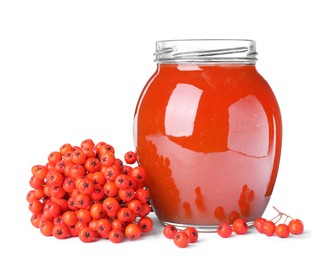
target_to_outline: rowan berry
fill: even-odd
[[[35,189],[42,188],[44,185],[44,181],[43,179],[39,179],[33,175],[32,175],[29,182],[30,186],[31,187]]]
[[[113,165],[115,162],[115,157],[113,153],[111,152],[106,152],[102,154],[101,153],[100,161],[103,166],[108,167],[113,166]]]
[[[99,149],[99,153],[100,157],[104,154],[109,153],[107,152],[111,152],[114,156],[115,153],[115,150],[113,146],[109,144],[105,143],[101,145]],[[97,147],[96,148],[97,150]]]
[[[118,210],[117,214],[117,218],[122,221],[125,222],[130,221],[132,217],[133,212],[127,207],[122,207]]]
[[[53,235],[52,232],[54,225],[54,223],[53,222],[48,220],[43,220],[45,221],[41,221],[40,228],[39,228],[41,233],[45,236],[51,236]]]
[[[91,148],[95,147],[95,144],[93,140],[89,138],[84,140],[83,140],[80,145],[82,147],[80,148],[91,147]]]
[[[198,239],[198,230],[197,232],[196,228],[192,227],[187,227],[182,231],[185,232],[187,234],[189,239],[188,240],[189,243],[195,243]]]
[[[260,218],[256,218],[254,222],[254,226],[259,233],[263,234],[264,232],[263,227],[263,223],[267,220],[264,218],[258,217]]]
[[[151,206],[147,203],[144,204],[143,203],[141,209],[138,214],[139,217],[143,217],[147,215],[151,212]]]
[[[145,233],[150,232],[153,228],[153,220],[149,217],[145,216],[147,217],[141,217],[138,222],[137,224],[138,224],[142,232]]]
[[[290,232],[289,229],[288,225],[287,225],[283,223],[282,223],[278,225],[277,225],[275,229],[275,233],[278,237],[285,238],[289,237]]]
[[[78,219],[76,215],[75,211],[69,210],[63,213],[63,222],[69,227],[74,226],[78,220]]]
[[[59,171],[54,168],[50,169],[49,168],[46,178],[47,183],[51,186],[59,186],[63,184],[64,178],[63,174],[59,172]]]
[[[67,228],[66,224],[62,223],[60,224],[54,225],[53,229],[52,230],[52,235],[57,238],[60,239],[64,239],[69,237],[70,235],[70,233],[68,227]]]
[[[85,194],[91,194],[93,192],[94,188],[93,181],[91,179],[83,177],[79,177],[75,183],[76,184],[76,188],[78,189],[80,193]]]
[[[42,215],[40,214],[35,214],[33,213],[30,219],[32,225],[36,228],[40,228],[40,224],[42,219]]]
[[[116,186],[120,189],[125,189],[129,187],[130,180],[130,176],[124,174],[120,174],[117,178],[116,176],[115,182],[114,180]]]
[[[134,199],[135,195],[135,192],[133,188],[127,187],[129,188],[119,189],[119,190],[118,194],[119,198],[125,202],[129,202]]]
[[[112,228],[111,223],[108,218],[102,218],[98,220],[96,225],[97,229],[97,231],[103,239],[104,238],[108,238],[110,232]]]
[[[79,222],[80,221],[85,223],[89,223],[92,219],[92,217],[90,211],[87,209],[80,209],[76,211],[76,216]]]
[[[104,194],[108,197],[114,197],[118,195],[119,189],[115,184],[113,181],[109,181],[104,184],[103,189]]]
[[[131,240],[135,240],[139,238],[140,237],[142,232],[140,226],[138,224],[134,223],[129,223],[125,228],[125,235],[127,238]]]
[[[135,198],[141,201],[143,205],[149,201],[150,195],[149,190],[143,188],[139,188],[141,189],[136,190],[135,194]]]
[[[298,235],[302,234],[304,230],[304,226],[302,221],[298,219],[294,219],[289,222],[289,227],[290,233],[294,235]]]
[[[92,204],[90,208],[90,212],[92,219],[96,219],[97,220],[102,218],[106,216],[106,213],[103,207],[103,204],[99,202],[97,203]]]
[[[266,236],[273,236],[275,234],[275,230],[276,226],[274,222],[273,221],[269,221],[267,220],[263,223],[262,228],[263,226],[263,231]]]
[[[100,161],[96,158],[92,157],[88,157],[84,163],[84,166],[87,172],[89,173],[93,173],[99,171],[101,169],[101,165]]]
[[[175,235],[173,239],[174,242],[176,246],[181,247],[179,248],[184,248],[188,246],[189,241],[189,237],[188,236],[185,232],[181,231],[178,231]]]
[[[112,220],[111,225],[112,226],[112,230],[119,230],[123,232],[126,226],[126,222],[122,221],[117,218],[116,218]]]
[[[75,203],[75,204],[78,208],[83,209],[89,209],[92,203],[92,201],[89,195],[87,194],[79,193],[74,197]]]
[[[128,164],[134,164],[136,162],[137,158],[136,153],[132,151],[129,151],[125,153],[124,158],[125,162]]]
[[[116,243],[120,243],[123,239],[123,235],[124,237],[123,231],[115,229],[109,232],[109,236],[108,237],[111,242]]]
[[[83,152],[81,148],[79,148],[75,147],[74,151],[73,151],[71,159],[73,163],[78,165],[82,165],[84,164],[86,160],[86,156],[84,152]]]
[[[235,233],[239,235],[247,233],[248,229],[248,226],[245,220],[240,218],[235,220],[234,221],[232,225],[232,228]]]
[[[168,224],[164,227],[163,232],[164,236],[169,239],[173,239],[174,237],[178,231],[178,229],[176,228],[177,227],[171,224]]]
[[[116,217],[118,211],[121,207],[121,206],[116,198],[111,197],[107,197],[103,202],[103,207],[108,216],[113,218]]]
[[[58,151],[55,151],[51,152],[48,156],[48,162],[53,163],[51,164],[55,164],[58,161],[62,159],[62,154]]]
[[[68,143],[66,143],[62,145],[59,149],[59,150],[63,157],[68,151],[73,151],[72,145]]]
[[[93,203],[95,203],[99,202],[103,200],[105,195],[104,192],[103,187],[99,185],[94,185],[94,189],[92,193],[90,195],[91,201],[92,199]]]
[[[228,222],[223,222],[219,224],[216,231],[217,231],[218,235],[222,237],[223,238],[227,238],[231,236],[233,231],[233,230],[231,226]]]
[[[94,234],[95,230],[94,232],[90,227],[86,226],[87,227],[84,227],[79,231],[78,236],[82,242],[89,243],[89,242],[93,242],[95,239],[95,232]]]
[[[134,213],[139,214],[142,210],[143,205],[140,200],[134,199],[133,199],[129,201],[127,205],[128,205],[128,208],[132,210]]]
[[[44,204],[40,201],[36,199],[35,199],[29,203],[29,209],[32,213],[37,214],[42,214],[43,212],[43,210]]]
[[[37,179],[41,180],[44,180],[46,177],[48,170],[46,166],[42,165],[36,165],[32,167],[32,171],[33,177],[34,175]]]
[[[139,181],[145,181],[146,176],[146,172],[144,168],[140,166],[138,166],[134,167],[130,172],[130,175],[134,180]]]

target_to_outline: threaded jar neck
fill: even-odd
[[[230,63],[251,64],[255,64],[257,60],[256,44],[254,40],[236,39],[196,39],[191,40],[188,39],[184,40],[172,40],[156,41],[155,63],[166,64],[191,63]]]

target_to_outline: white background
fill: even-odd
[[[312,257],[315,253],[323,259],[328,259],[328,252],[321,244],[327,238],[328,198],[328,125],[328,47],[327,26],[329,22],[326,1],[244,1],[176,0],[158,1],[134,0],[118,1],[69,1],[1,0],[0,5],[0,138],[1,213],[0,217],[1,259],[13,259],[22,256],[27,259],[108,259],[119,256],[149,259],[211,255],[217,259],[224,257],[255,259],[274,259],[305,256]],[[133,114],[138,97],[144,85],[155,69],[153,54],[156,40],[188,38],[242,38],[256,40],[259,54],[258,70],[268,81],[276,95],[281,108],[284,129],[282,159],[274,192],[264,216],[270,218],[275,215],[274,206],[302,220],[305,225],[305,232],[302,236],[283,239],[276,237],[268,238],[257,233],[223,239],[215,234],[200,234],[199,242],[181,250],[161,235],[162,227],[154,217],[155,227],[151,233],[139,240],[115,244],[105,240],[90,244],[84,244],[77,239],[60,240],[45,237],[30,224],[30,214],[25,196],[30,189],[28,182],[32,165],[45,163],[49,153],[67,142],[77,146],[86,138],[111,143],[116,149],[116,154],[120,159],[126,151],[133,149],[132,130]]]

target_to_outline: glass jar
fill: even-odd
[[[147,170],[146,184],[150,191],[152,207],[159,220],[164,224],[170,223],[179,227],[194,226],[200,231],[215,231],[219,223],[226,221],[231,223],[238,218],[243,218],[250,224],[258,217],[262,216],[270,199],[277,176],[281,151],[282,131],[281,114],[275,95],[266,81],[257,71],[255,65],[257,60],[256,46],[254,41],[250,40],[212,39],[214,40],[173,40],[156,42],[156,57],[157,69],[144,88],[137,103],[134,119],[134,140],[139,164]]]

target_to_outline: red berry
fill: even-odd
[[[302,221],[298,219],[294,219],[290,221],[289,226],[290,233],[294,235],[298,235],[302,234],[304,230],[304,226]]]
[[[187,247],[188,243],[189,243],[189,239],[188,235],[184,232],[182,231],[178,231],[174,237],[173,239],[176,246],[181,247],[179,248],[183,248]]]
[[[187,227],[182,231],[184,232],[188,235],[189,239],[189,243],[195,243],[198,239],[198,230],[197,232],[196,228],[192,227]]]
[[[66,224],[62,223],[60,224],[54,225],[53,230],[52,228],[52,232],[53,236],[59,239],[64,239],[69,237],[70,235],[68,227],[67,228]]]
[[[136,162],[137,158],[136,153],[132,151],[129,151],[125,153],[124,158],[125,162],[128,164],[134,164]]]
[[[232,227],[233,231],[237,234],[242,235],[240,234],[245,234],[248,230],[248,226],[245,220],[240,218],[238,219],[237,219],[233,222]]]
[[[120,230],[111,230],[109,233],[108,237],[111,242],[116,243],[120,243],[123,239],[123,232]]]
[[[168,224],[164,227],[163,232],[164,236],[169,239],[173,239],[177,232],[178,232],[177,228],[174,225]]]
[[[273,236],[275,232],[276,225],[271,221],[266,220],[263,224],[262,227],[263,225],[264,234],[267,236]]]
[[[78,236],[82,242],[89,243],[89,242],[93,242],[95,239],[95,234],[93,230],[89,227],[84,227],[79,231]]]
[[[287,238],[288,237],[290,233],[288,225],[284,224],[280,224],[276,226],[275,230],[275,234],[279,237],[283,238]]]
[[[127,225],[125,229],[125,234],[127,238],[131,240],[135,240],[139,238],[140,237],[142,232],[140,226],[138,224],[134,223],[131,223]]]
[[[115,185],[120,189],[124,189],[129,187],[130,180],[130,176],[123,174],[121,174],[117,176],[114,182],[115,182]]]
[[[264,218],[258,217],[260,218],[255,219],[254,224],[254,226],[259,233],[263,234],[264,232],[263,227],[263,223],[267,220]]]
[[[137,224],[139,225],[142,232],[146,233],[151,231],[153,227],[153,222],[151,218],[146,216],[147,217],[144,217],[140,218]]]
[[[218,225],[217,230],[218,235],[222,237],[223,238],[227,238],[231,236],[233,231],[232,227],[231,226],[228,222],[222,222],[222,223]]]
[[[143,181],[141,182],[145,181],[146,176],[146,172],[144,168],[140,166],[136,166],[135,168],[131,169],[130,174],[133,179],[137,181]]]

